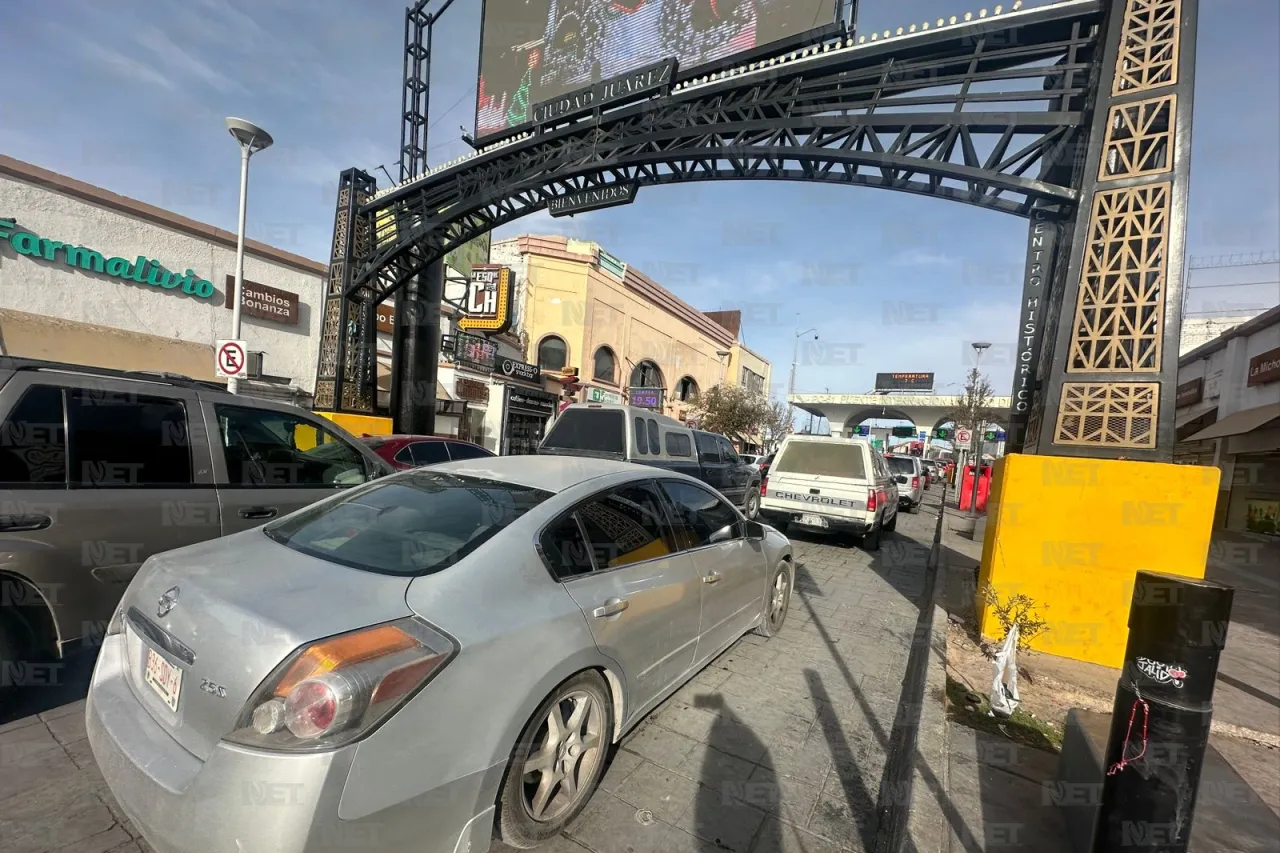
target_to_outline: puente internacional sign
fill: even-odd
[[[1004,212],[1029,221],[1028,247],[1008,429],[1010,449],[1053,455],[1171,460],[1198,2],[1194,0],[1069,0],[1035,8],[912,22],[878,33],[855,33],[847,14],[829,28],[702,66],[671,63],[671,81],[609,89],[609,103],[584,94],[530,111],[531,121],[480,140],[472,154],[428,169],[414,105],[426,86],[421,55],[431,17],[408,18],[406,96],[401,183],[379,191],[372,176],[353,168],[341,176],[316,396],[319,408],[367,414],[373,407],[372,328],[373,305],[392,298],[400,305],[438,306],[444,253],[537,210],[585,210],[662,184],[718,180],[792,180],[909,192]],[[406,360],[394,381],[407,386],[432,379],[435,359]],[[438,341],[430,321],[414,324],[424,341]]]

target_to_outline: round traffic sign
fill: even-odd
[[[960,444],[968,444],[972,439],[971,431],[967,429],[957,429],[955,435],[956,442]]]
[[[217,368],[219,373],[227,377],[238,377],[245,373],[247,365],[247,358],[244,344],[239,341],[225,341],[220,343],[217,353]]]

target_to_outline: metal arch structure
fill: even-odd
[[[857,45],[848,37],[784,56],[707,78],[679,81],[661,96],[559,127],[527,134],[380,194],[361,211],[380,218],[379,251],[361,262],[347,293],[353,297],[385,299],[446,252],[485,232],[544,208],[552,197],[615,182],[636,182],[640,187],[690,181],[758,179],[826,182],[933,195],[1027,217],[1035,201],[1074,209],[1079,189],[1044,168],[1072,152],[1088,129],[1085,110],[1104,0],[1076,1]]]
[[[427,349],[436,352],[443,255],[471,239],[547,206],[557,196],[612,184],[656,185],[709,180],[784,180],[843,184],[929,195],[1025,217],[1030,221],[1010,434],[1011,448],[1063,455],[1171,459],[1182,246],[1185,218],[1197,0],[1071,0],[1030,10],[944,21],[869,39],[845,31],[802,49],[704,73],[685,74],[642,100],[522,132],[385,190],[361,196],[352,212],[373,248],[334,259],[329,295],[362,304],[382,301],[404,291],[425,321]],[[403,387],[434,389],[435,357],[414,357],[421,370],[397,369],[393,381]],[[370,346],[336,352],[339,365],[370,356]],[[415,429],[431,429],[434,411],[427,406]],[[371,376],[373,371],[348,369],[345,376]],[[352,169],[343,178],[368,178]]]

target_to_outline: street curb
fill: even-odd
[[[938,853],[949,840],[948,825],[941,802],[947,802],[949,733],[945,717],[945,669],[947,616],[941,605],[946,583],[941,575],[942,537],[945,512],[939,511],[926,568],[926,585],[903,683],[898,713],[890,738],[889,760],[882,782],[878,807],[879,824],[875,848],[878,853]]]
[[[950,836],[948,818],[950,729],[946,713],[947,614],[943,606],[946,584],[946,573],[942,555],[942,518],[941,513],[933,551],[930,556],[930,566],[934,579],[927,629],[928,644],[924,667],[924,686],[908,791],[910,815],[905,838],[899,846],[900,853],[935,853],[946,850]],[[918,639],[925,639],[923,623]]]

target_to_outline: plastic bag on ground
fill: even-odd
[[[1019,627],[1015,624],[1008,633],[994,659],[994,676],[990,699],[992,715],[1004,718],[1010,717],[1020,703],[1017,682],[1017,668],[1016,655]]]

